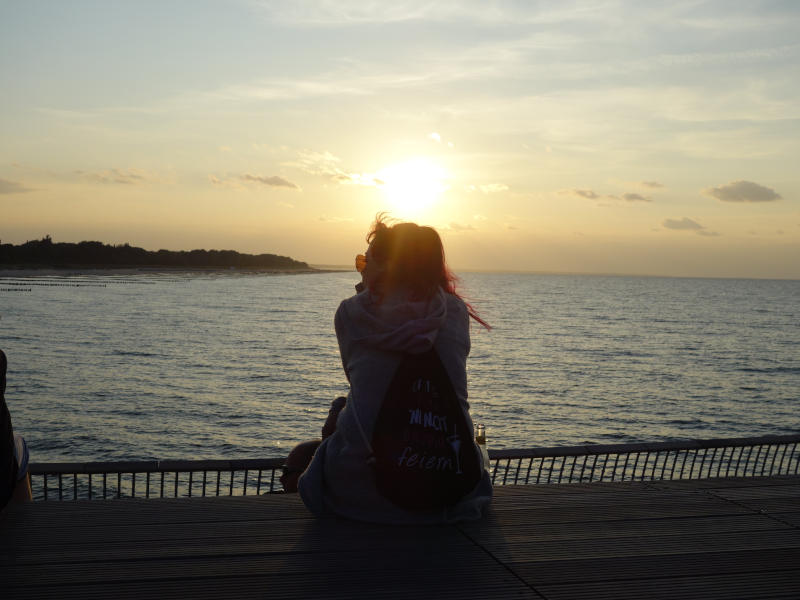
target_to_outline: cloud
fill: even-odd
[[[344,172],[338,164],[342,161],[330,152],[301,151],[296,160],[285,163],[288,166],[294,167],[313,175],[324,176],[331,176]]]
[[[651,198],[638,193],[625,193],[619,196],[612,194],[601,194],[589,189],[574,189],[561,190],[559,193],[572,195],[591,200],[599,200],[603,199],[616,200],[623,200],[630,203],[635,202],[652,202]],[[603,206],[610,206],[612,205],[604,202]]]
[[[355,219],[348,217],[334,217],[320,216],[318,221],[332,223],[353,222]]]
[[[717,237],[721,235],[718,232],[709,230],[704,226],[697,222],[684,216],[681,220],[673,219],[666,219],[662,224],[665,228],[674,230],[691,231],[699,235],[709,237]]]
[[[237,175],[229,175],[223,178],[218,177],[212,174],[207,177],[212,185],[229,187],[240,190],[247,189],[246,184],[252,184],[263,185],[271,187],[282,187],[299,190],[301,189],[298,185],[282,177],[276,176],[269,176],[255,175],[248,173]]]
[[[6,194],[23,193],[33,191],[32,188],[28,188],[23,185],[19,183],[3,179],[0,179],[0,194]]]
[[[241,180],[248,183],[257,183],[273,187],[286,187],[292,189],[299,189],[299,186],[279,176],[266,176],[254,175],[247,173],[240,176]]]
[[[637,193],[626,193],[622,195],[622,199],[629,202],[650,202],[652,198],[641,195]]]
[[[436,132],[433,132],[428,135],[428,138],[440,144],[442,140],[440,134]]]
[[[338,173],[331,176],[331,179],[336,182],[345,185],[359,185],[373,187],[379,187],[385,184],[385,182],[371,174],[355,173]]]
[[[151,178],[146,172],[140,169],[123,169],[114,168],[105,170],[88,172],[76,169],[75,174],[94,183],[107,184],[136,185],[149,182]]]
[[[479,188],[484,194],[496,193],[506,191],[510,188],[508,185],[499,183],[491,183],[493,184],[480,185]]]
[[[725,185],[704,189],[703,193],[724,202],[742,202],[749,203],[768,202],[781,199],[780,195],[770,188],[748,181],[740,180]]]
[[[662,223],[665,228],[676,230],[685,230],[696,231],[704,229],[704,227],[695,221],[686,217],[680,220],[672,219],[667,219]]]
[[[560,24],[578,18],[583,19],[601,9],[581,3],[567,2],[530,9],[527,3],[489,2],[458,0],[449,0],[434,2],[418,0],[401,0],[393,3],[357,0],[296,0],[292,2],[276,2],[269,0],[258,0],[252,4],[259,7],[269,21],[309,27],[328,27],[342,25],[387,24],[424,21],[449,24],[464,22],[518,25],[523,24]]]
[[[656,181],[643,181],[639,183],[645,187],[654,189],[658,188],[662,188],[665,187],[664,184],[660,183]]]
[[[563,193],[569,193],[583,198],[590,199],[598,199],[602,197],[592,190],[582,189],[572,189],[570,190],[564,190]]]
[[[287,166],[297,168],[312,175],[324,177],[342,185],[359,185],[373,187],[379,187],[384,185],[384,181],[372,174],[353,172],[343,169],[340,165],[341,160],[329,152],[302,151],[295,161],[283,163]]]
[[[469,231],[477,229],[472,225],[465,225],[455,222],[451,222],[448,227],[448,229],[455,232]]]

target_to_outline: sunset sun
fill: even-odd
[[[444,168],[429,159],[421,158],[417,158],[391,165],[378,172],[377,177],[382,183],[381,188],[390,204],[392,213],[397,217],[410,220],[417,219],[429,212],[436,203],[443,192],[449,189],[448,181],[448,174]]]

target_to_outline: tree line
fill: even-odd
[[[191,267],[196,268],[213,267],[260,268],[290,270],[310,269],[308,264],[288,257],[271,254],[245,254],[230,250],[206,250],[174,251],[166,250],[150,251],[127,244],[111,245],[96,241],[84,241],[77,243],[54,243],[48,235],[40,240],[29,241],[18,245],[0,243],[0,264],[9,266],[64,267],[134,267],[138,266],[157,267]]]

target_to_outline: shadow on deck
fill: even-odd
[[[510,598],[585,599],[670,598],[800,598],[800,477],[751,478],[634,483],[608,483],[498,487],[489,515],[479,522],[437,527],[391,527],[312,517],[295,495],[278,495],[180,499],[44,502],[15,506],[0,514],[0,563],[5,598]]]

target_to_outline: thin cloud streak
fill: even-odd
[[[622,199],[628,202],[650,202],[653,200],[649,197],[647,197],[637,193],[622,193]]]
[[[0,194],[8,194],[25,193],[35,191],[31,188],[29,188],[22,184],[10,180],[0,179]]]
[[[353,172],[343,169],[340,165],[341,159],[329,152],[302,151],[296,160],[284,163],[285,166],[297,168],[309,174],[321,177],[342,185],[358,185],[370,187],[381,187],[385,182],[373,174]]]
[[[588,189],[572,189],[570,190],[562,190],[561,193],[571,194],[582,198],[589,199],[599,199],[603,197],[592,190]]]
[[[500,183],[490,183],[492,184],[480,185],[479,190],[485,194],[490,194],[502,192],[506,191],[510,188],[508,185]]]
[[[438,23],[460,22],[497,25],[540,24],[556,25],[588,18],[602,18],[606,10],[605,6],[581,1],[563,2],[551,5],[543,4],[547,9],[531,11],[526,5],[505,4],[501,2],[483,2],[476,0],[447,0],[436,2],[429,2],[421,0],[405,0],[388,3],[353,0],[301,0],[279,3],[263,0],[255,4],[266,18],[279,23],[301,27],[330,27],[353,25],[398,24],[424,21]]]
[[[458,233],[459,232],[472,231],[477,229],[471,224],[464,225],[457,222],[451,222],[447,227],[448,230]]]
[[[273,187],[286,187],[292,189],[299,189],[299,186],[279,176],[266,176],[254,175],[247,173],[240,176],[240,179],[245,182],[257,183]]]
[[[113,168],[100,171],[90,171],[76,170],[74,173],[83,179],[96,183],[103,184],[138,185],[146,183],[152,180],[151,176],[146,172],[140,169],[125,169]]]
[[[684,217],[680,220],[668,218],[661,224],[666,228],[674,230],[695,231],[704,229],[704,226],[693,220],[687,217]]]
[[[272,176],[256,175],[249,173],[245,173],[237,175],[229,175],[222,178],[212,174],[208,175],[209,182],[216,186],[225,186],[240,190],[247,189],[247,186],[253,184],[263,186],[279,188],[284,188],[296,190],[301,190],[300,186],[280,176]]]
[[[717,237],[721,235],[718,232],[709,230],[698,222],[684,216],[681,220],[667,218],[662,224],[664,228],[680,231],[689,231],[697,234],[698,235],[709,237]]]

